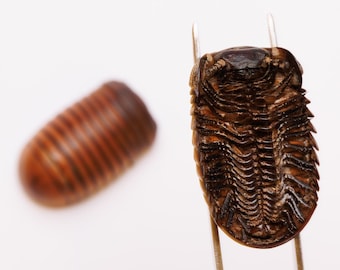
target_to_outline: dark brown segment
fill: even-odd
[[[20,173],[22,182],[26,190],[36,201],[49,206],[65,206],[79,201],[89,196],[105,186],[125,170],[151,145],[155,137],[156,125],[142,100],[124,84],[119,82],[109,82],[62,113],[40,130],[25,147],[20,160]]]
[[[228,235],[242,244],[258,248],[270,248],[284,243],[296,236],[304,227],[312,215],[317,203],[318,180],[316,146],[312,133],[314,129],[310,122],[312,115],[307,107],[308,101],[305,97],[305,91],[301,87],[302,83],[301,68],[291,53],[281,48],[267,48],[239,47],[204,55],[193,69],[191,79],[193,144],[195,148],[195,157],[202,187],[213,218],[220,228]]]

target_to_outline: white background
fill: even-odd
[[[340,19],[337,1],[299,1],[295,0],[275,1],[212,1],[167,1],[163,0],[85,1],[66,0],[52,1],[0,0],[0,265],[0,269],[68,270],[151,269],[214,269],[208,213],[197,178],[192,152],[190,122],[190,102],[188,81],[192,65],[191,24],[195,20],[200,28],[201,51],[205,53],[242,45],[269,47],[266,20],[267,12],[274,14],[279,45],[288,49],[295,55],[304,68],[304,88],[308,90],[307,96],[312,102],[309,107],[315,116],[313,123],[318,132],[315,136],[319,144],[320,172],[321,177],[318,208],[301,235],[306,270],[335,270],[340,269],[339,202],[340,182],[338,178],[339,159],[340,64],[338,31]],[[119,179],[97,195],[75,206],[57,210],[46,208],[31,201],[24,192],[18,178],[18,159],[25,144],[44,124],[58,113],[105,82],[113,79],[122,80],[133,88],[145,101],[158,124],[157,140],[148,153]],[[288,243],[275,249],[263,250],[244,247],[221,234],[225,269],[295,269],[293,243]]]

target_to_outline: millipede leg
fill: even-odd
[[[210,217],[211,227],[212,236],[214,252],[214,256],[215,260],[216,270],[223,270],[223,263],[222,259],[220,242],[218,228],[215,222],[212,217]]]
[[[294,238],[295,252],[296,256],[297,270],[302,270],[304,269],[303,264],[302,250],[301,243],[300,234],[299,234]]]

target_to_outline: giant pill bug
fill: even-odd
[[[48,206],[62,206],[71,204],[79,201],[99,190],[106,185],[134,162],[138,156],[144,152],[153,142],[156,130],[156,125],[142,100],[130,89],[123,83],[113,81],[105,84],[91,94],[67,109],[50,122],[37,133],[28,144],[23,151],[20,162],[20,173],[22,182],[27,192],[37,201]]]
[[[202,56],[193,68],[190,82],[191,88],[193,143],[195,150],[195,158],[202,188],[213,220],[225,233],[238,242],[247,246],[259,248],[270,248],[282,244],[295,237],[304,227],[312,215],[317,204],[318,178],[317,166],[318,162],[316,154],[317,145],[311,133],[315,132],[310,120],[313,116],[306,106],[309,102],[305,96],[305,90],[301,88],[302,82],[302,69],[292,54],[285,49],[276,47],[271,48],[237,47]]]

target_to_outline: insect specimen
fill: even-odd
[[[20,174],[23,185],[32,198],[43,204],[51,206],[64,206],[80,201],[104,187],[133,163],[154,141],[156,130],[156,124],[141,99],[128,87],[122,83],[113,81],[103,85],[98,89],[60,114],[39,131],[26,146],[22,154],[20,162]]]
[[[192,71],[190,83],[191,88],[193,143],[200,182],[213,220],[225,233],[238,242],[247,246],[259,248],[270,248],[283,244],[296,236],[308,222],[317,204],[318,181],[319,177],[317,169],[318,160],[316,154],[317,145],[312,135],[314,129],[310,121],[312,115],[307,106],[309,102],[302,87],[302,68],[291,53],[285,49],[277,47],[266,48],[244,47],[237,47],[203,55],[196,63]]]

